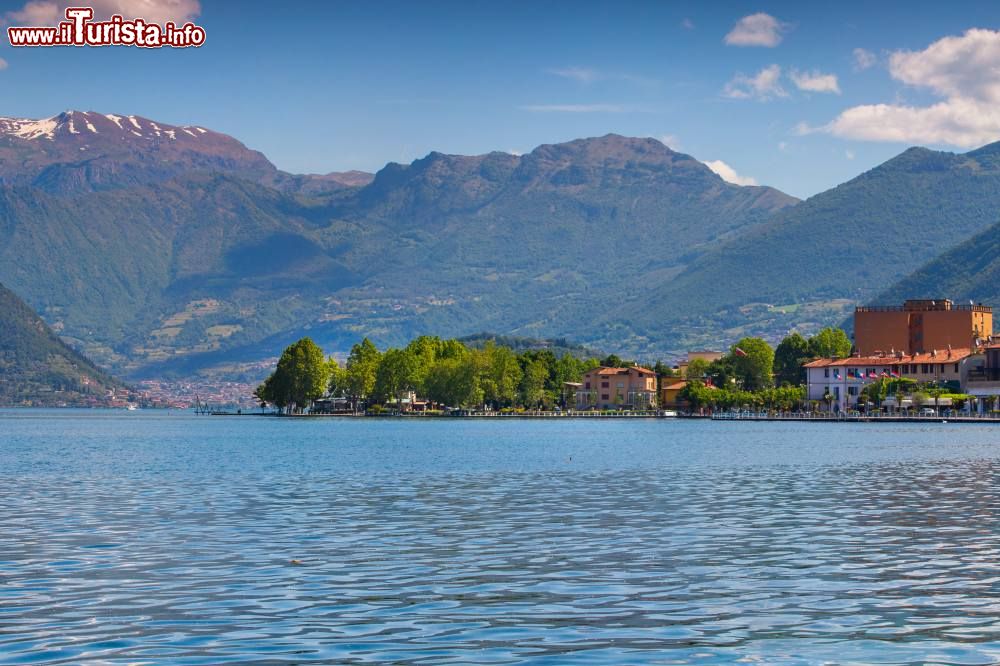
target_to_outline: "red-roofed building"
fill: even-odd
[[[861,356],[853,356],[848,358],[820,359],[805,364],[807,384],[807,399],[822,402],[828,394],[834,398],[830,408],[843,411],[856,408],[862,388],[881,378],[909,378],[921,383],[957,382],[964,389],[967,385],[971,374],[978,372],[984,364],[984,355],[981,348],[965,348],[938,350],[910,355],[901,353]]]
[[[592,407],[600,409],[630,408],[635,409],[646,409],[655,406],[656,394],[656,374],[651,370],[636,365],[630,367],[620,368],[602,367],[591,370],[584,374],[581,387],[576,391],[576,409],[586,409]]]

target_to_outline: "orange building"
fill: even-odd
[[[862,306],[856,308],[854,322],[854,336],[856,352],[864,357],[881,353],[902,352],[908,354],[918,354],[950,348],[967,348],[975,346],[977,340],[989,339],[993,332],[992,308],[984,305],[957,305],[948,299],[936,300],[908,300],[901,306]]]
[[[591,370],[584,374],[581,388],[576,391],[577,409],[585,409],[592,407],[603,409],[626,407],[637,409],[647,409],[655,405],[656,391],[656,374],[651,370],[637,365],[625,368],[609,367],[602,367]]]

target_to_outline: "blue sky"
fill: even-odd
[[[234,135],[288,171],[376,170],[389,161],[409,162],[433,150],[470,154],[492,151],[526,152],[538,145],[609,133],[664,138],[671,147],[706,161],[721,161],[741,176],[804,197],[832,187],[888,159],[914,143],[960,152],[1000,137],[992,83],[1000,63],[1000,2],[975,2],[799,2],[339,2],[273,3],[171,0],[207,30],[207,44],[200,49],[150,51],[124,47],[97,49],[14,49],[0,45],[0,116],[47,117],[66,109],[136,114],[175,124],[197,124]],[[27,3],[0,0],[0,14],[17,26]],[[100,7],[142,5],[141,0],[98,0]]]

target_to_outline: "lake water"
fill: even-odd
[[[1000,427],[987,425],[758,423],[622,420],[530,421],[223,418],[174,413],[0,410],[0,664],[291,663],[514,664],[906,663],[985,664],[1000,660]]]

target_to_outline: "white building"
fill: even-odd
[[[807,385],[807,399],[828,404],[833,411],[844,411],[857,409],[861,392],[865,386],[881,379],[908,378],[920,383],[955,382],[965,392],[970,375],[981,371],[985,362],[983,349],[960,349],[934,350],[928,353],[907,355],[900,352],[861,357],[819,359],[805,364]]]

